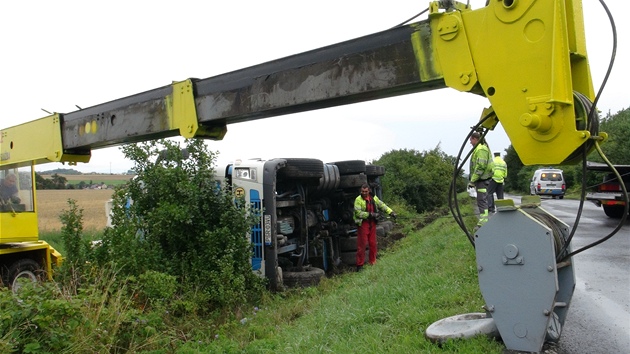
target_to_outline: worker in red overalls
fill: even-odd
[[[369,246],[369,264],[372,265],[376,263],[377,247],[376,232],[377,220],[379,216],[379,212],[383,212],[396,219],[396,213],[377,197],[370,194],[370,188],[368,184],[362,184],[360,191],[360,195],[355,199],[354,206],[354,220],[358,226],[357,237],[357,250],[356,261],[357,271],[361,271],[365,261],[365,252],[366,242]]]

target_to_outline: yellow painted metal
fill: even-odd
[[[6,247],[0,248],[0,256],[15,254],[19,253],[24,258],[30,258],[40,262],[43,266],[49,280],[52,280],[52,266],[60,266],[63,262],[63,258],[60,253],[46,242],[44,241],[36,241],[34,242],[22,242],[10,244]]]
[[[462,13],[470,10],[464,6],[458,11],[453,11],[446,13],[439,13],[437,7],[433,6],[432,11],[429,16],[431,20],[431,29],[434,35],[434,48],[436,52],[437,60],[440,62],[445,82],[447,86],[465,92],[471,91],[475,84],[477,84],[477,75],[470,50],[469,40],[462,19]]]
[[[0,166],[20,167],[49,162],[68,162],[71,164],[78,162],[89,162],[90,155],[81,155],[63,154],[60,119],[58,114],[53,115],[19,125],[4,129],[0,131]]]
[[[179,133],[182,137],[187,138],[199,137],[220,140],[224,137],[227,131],[226,127],[208,128],[199,126],[197,118],[193,82],[189,79],[184,81],[176,82],[172,84],[173,89],[171,96],[166,97],[166,101],[169,108],[169,121],[171,129],[179,129]]]
[[[423,31],[426,31],[425,26],[420,26],[416,24],[415,26],[415,30],[412,34],[411,41],[413,48],[415,57],[418,63],[418,71],[422,82],[428,82],[436,80],[443,79],[442,69],[439,60],[436,60],[436,55],[433,50],[433,46],[423,43],[423,38],[427,38],[429,36],[424,35]]]
[[[524,164],[561,164],[591,137],[590,131],[578,130],[575,122],[585,117],[576,117],[573,92],[580,92],[593,102],[594,94],[586,50],[581,0],[490,0],[487,7],[470,11],[460,5],[458,11],[438,12],[438,6],[434,5],[430,16],[437,59],[443,71],[446,85],[462,91],[480,92],[490,100],[492,107]]]
[[[33,207],[32,211],[21,211],[17,212],[13,211],[8,211],[0,212],[0,244],[4,243],[36,241],[38,240],[38,229],[37,204],[34,183],[31,183],[31,190],[30,192],[33,198]],[[33,163],[31,163],[31,181],[35,182],[35,172],[33,167]]]
[[[2,212],[0,215],[0,243],[30,241],[38,241],[38,229],[37,214],[34,212],[19,212],[15,213],[7,212]]]
[[[190,138],[194,137],[199,127],[197,121],[196,108],[194,98],[193,86],[191,80],[180,81],[172,84],[173,89],[172,96],[166,98],[170,108],[169,113],[169,121],[172,129],[179,129],[180,135],[186,138]]]

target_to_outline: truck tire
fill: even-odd
[[[39,281],[43,271],[40,265],[34,260],[29,258],[25,258],[17,261],[10,266],[7,273],[7,280],[6,284],[9,284],[9,286],[15,293],[19,288],[19,284],[18,279],[28,279],[34,282]]]
[[[317,187],[316,192],[321,193],[333,191],[339,188],[340,180],[340,176],[338,168],[336,165],[328,164],[323,164],[323,175],[321,179],[320,177],[319,183]]]
[[[385,220],[387,221],[383,221],[378,225],[383,226],[384,229],[386,234],[390,232],[393,228],[393,222],[389,220]]]
[[[346,252],[341,252],[340,255],[341,262],[346,265],[351,266],[356,266],[356,257],[357,251],[348,251]],[[365,261],[366,265],[368,263],[369,255],[369,249],[366,249],[365,254]]]
[[[318,179],[324,177],[324,165],[322,161],[317,159],[299,158],[286,158],[286,166],[278,171],[278,175],[288,178],[316,178]]]
[[[306,287],[315,285],[319,284],[320,280],[325,274],[324,270],[319,268],[313,267],[305,267],[304,271],[298,272],[291,272],[283,271],[283,281],[285,286],[290,288],[295,287]]]
[[[367,176],[364,174],[355,174],[351,175],[341,175],[339,184],[339,188],[344,189],[354,188],[358,189],[363,185],[361,184],[367,183]],[[357,194],[358,196],[358,192],[357,190]]]
[[[357,247],[357,236],[352,236],[348,237],[339,237],[338,242],[339,240],[339,248],[340,252],[353,251],[357,252],[356,251]]]
[[[341,175],[346,175],[357,174],[366,172],[366,163],[362,160],[350,160],[346,161],[340,161],[330,163],[337,166]]]
[[[608,217],[613,218],[619,219],[623,216],[624,208],[623,206],[610,206],[602,205],[604,212]]]
[[[384,166],[370,165],[366,165],[365,168],[365,174],[369,177],[378,176],[382,176],[385,174],[385,170]]]

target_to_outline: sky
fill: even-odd
[[[325,0],[302,2],[280,0],[224,2],[180,0],[176,2],[159,0],[51,1],[4,1],[0,7],[1,58],[0,65],[1,129],[47,116],[44,111],[66,113],[149,90],[189,78],[206,78],[381,31],[402,23],[425,9],[430,1],[418,0],[393,0],[382,2]],[[318,158],[325,162],[345,160],[375,160],[390,151],[400,149],[424,151],[438,147],[449,155],[456,156],[468,133],[489,103],[485,98],[450,88],[230,125],[223,141],[208,141],[209,150],[219,152],[218,166],[238,159],[288,157]],[[607,5],[617,22],[618,44],[614,68],[598,105],[601,111],[615,113],[630,106],[627,83],[630,76],[629,69],[623,65],[630,62],[630,24],[623,17],[630,12],[630,1],[607,0]],[[599,90],[609,63],[612,47],[612,32],[605,12],[597,0],[583,0],[588,53],[595,90]],[[122,173],[133,167],[133,163],[125,159],[118,147],[93,150],[91,162],[70,167],[83,172]],[[511,143],[500,125],[486,136],[491,149],[503,152]],[[69,167],[57,162],[37,166],[38,171]],[[486,0],[472,0],[473,10],[482,7]],[[425,13],[411,22],[427,19]]]

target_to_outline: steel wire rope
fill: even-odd
[[[556,252],[556,257],[565,251],[565,245],[567,240],[562,236],[562,232],[560,228],[554,221],[554,217],[550,215],[546,214],[532,213],[527,213],[528,215],[537,220],[543,224],[551,229],[554,242],[554,248]]]
[[[408,19],[397,25],[390,28],[390,29],[394,29],[400,27],[404,25],[410,21],[418,17],[423,14],[429,10],[429,8],[426,8],[426,9],[422,11]]]
[[[601,182],[596,184],[587,186],[587,190],[601,186],[611,182],[617,180],[616,176],[615,178],[605,179]],[[623,178],[623,177],[630,176],[630,172],[625,172],[627,173],[620,173],[619,176]]]

